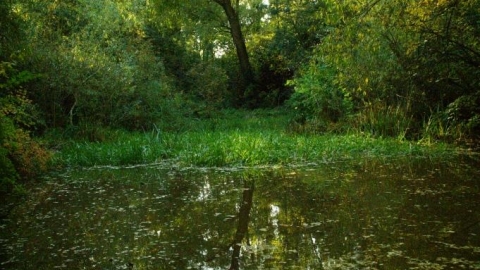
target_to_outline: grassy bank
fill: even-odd
[[[289,116],[281,111],[271,112],[225,112],[215,118],[203,120],[193,120],[185,132],[163,132],[159,129],[148,132],[134,133],[111,131],[105,135],[108,139],[101,142],[91,142],[79,140],[68,141],[56,154],[54,160],[55,164],[63,166],[99,166],[110,165],[115,166],[151,163],[167,161],[180,166],[197,166],[222,167],[277,165],[328,162],[369,157],[390,157],[410,155],[419,156],[439,156],[450,155],[453,149],[447,145],[439,144],[429,145],[393,139],[380,139],[358,134],[336,135],[332,134],[316,135],[307,135],[297,134],[287,131]]]

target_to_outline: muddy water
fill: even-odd
[[[73,170],[51,178],[37,187],[29,200],[15,209],[7,220],[2,221],[0,238],[1,254],[0,268],[5,269],[480,269],[480,162],[471,156],[448,161],[440,161],[421,159],[369,160],[333,163],[293,168],[247,169],[230,170],[192,169],[185,170],[152,166],[132,168],[102,168]]]

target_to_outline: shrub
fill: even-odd
[[[20,179],[30,180],[36,177],[40,173],[46,170],[48,162],[50,159],[50,153],[30,137],[29,129],[35,129],[41,121],[35,107],[30,99],[27,98],[27,93],[22,87],[23,84],[37,77],[26,71],[19,72],[13,68],[13,64],[4,62],[0,64],[1,75],[0,80],[0,114],[0,190],[2,193],[21,190],[21,185],[16,181]]]
[[[15,165],[17,171],[22,179],[29,180],[34,179],[41,173],[46,171],[48,163],[51,157],[51,153],[42,147],[39,143],[32,139],[27,131],[17,128],[11,138],[5,141],[3,145],[8,152],[13,164]]]
[[[446,112],[449,121],[453,123],[462,127],[464,133],[469,136],[478,136],[480,133],[480,92],[474,94],[461,96],[453,102],[448,105]]]
[[[30,47],[27,64],[37,72],[44,74],[36,84],[31,96],[44,113],[48,127],[60,128],[89,124],[98,126],[119,127],[131,130],[150,129],[166,108],[162,102],[173,95],[171,81],[165,74],[162,60],[155,55],[153,47],[145,37],[143,16],[146,6],[139,1],[86,0],[60,3],[41,2],[32,4],[29,34]],[[49,15],[50,11],[64,14],[57,19],[65,20],[69,23],[56,22]]]
[[[288,83],[295,86],[295,91],[287,103],[289,107],[293,108],[296,113],[292,125],[292,129],[296,131],[306,131],[315,133],[329,131],[332,129],[337,129],[336,125],[340,120],[344,119],[351,113],[352,107],[351,101],[348,97],[335,82],[335,73],[334,69],[321,62],[321,59],[316,59],[310,63],[304,71],[294,80]]]
[[[6,138],[10,137],[14,130],[11,120],[0,114],[0,193],[6,193],[10,191],[17,185],[18,175],[12,162],[9,157],[9,152],[3,145]]]

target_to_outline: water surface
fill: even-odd
[[[181,170],[173,167],[153,166],[130,168],[102,168],[73,170],[52,178],[35,188],[34,196],[14,210],[10,217],[1,224],[1,269],[283,269],[480,269],[480,162],[470,157],[446,161],[419,159],[382,159],[332,163],[293,168],[243,169],[236,170],[194,169]]]

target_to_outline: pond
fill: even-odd
[[[7,220],[2,221],[0,242],[2,246],[0,268],[5,269],[480,269],[480,160],[472,157],[461,157],[448,161],[442,161],[417,158],[391,159],[371,159],[293,167],[223,169],[179,168],[172,166],[142,166],[126,168],[97,168],[72,170],[53,177],[34,188],[34,196],[15,208]]]

